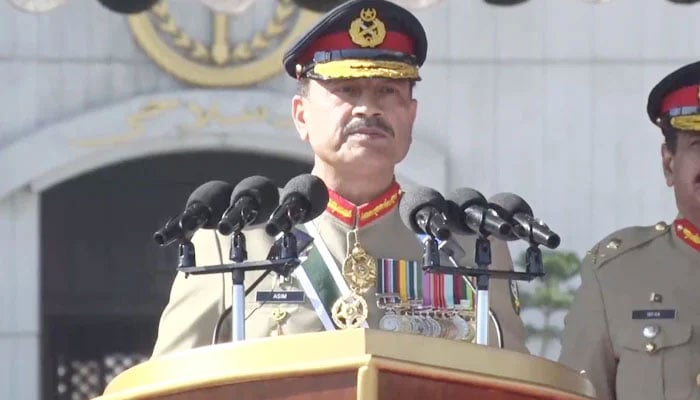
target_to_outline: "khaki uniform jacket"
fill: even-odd
[[[582,283],[572,308],[566,318],[560,361],[566,365],[585,372],[596,388],[599,398],[625,400],[700,399],[700,291],[700,252],[682,241],[674,232],[675,228],[659,222],[656,226],[627,228],[612,234],[596,245],[585,257],[581,270]]]
[[[231,274],[192,275],[187,278],[180,272],[176,277],[172,288],[169,302],[162,314],[153,356],[211,344],[215,325],[225,308],[231,306]],[[422,260],[423,247],[414,233],[404,226],[399,216],[398,207],[394,207],[391,211],[359,229],[358,238],[363,248],[373,257],[410,260]],[[509,284],[507,280],[492,280],[490,284],[490,305],[496,314],[502,327],[505,348],[526,352],[524,325],[512,306]],[[273,336],[277,334],[278,325],[272,316],[279,304],[258,304],[254,291],[247,296],[245,305],[246,319],[245,329],[246,339]],[[347,254],[347,234],[353,227],[326,212],[313,221],[337,265],[341,265]],[[229,240],[210,230],[200,230],[193,239],[196,250],[196,261],[198,266],[228,263]],[[288,317],[283,320],[280,327],[284,335],[309,332],[324,331],[323,326],[307,296],[304,303],[299,305],[287,304]],[[273,241],[261,228],[245,232],[249,260],[264,260]],[[510,254],[504,242],[492,241],[492,268],[512,269]],[[376,328],[383,313],[377,308],[375,292],[371,290],[365,295],[368,305],[368,324],[371,329]],[[258,290],[271,291],[281,280],[272,273],[258,286]],[[474,238],[464,238],[460,242],[468,255],[474,246]],[[259,272],[248,272],[246,276],[246,289],[259,276]],[[231,320],[227,319],[223,326],[224,338],[230,340]],[[301,285],[293,277],[285,289],[293,287],[300,291]],[[497,346],[495,330],[491,325],[489,343]]]

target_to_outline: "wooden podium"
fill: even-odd
[[[504,350],[449,340],[373,330],[358,329],[342,331],[313,333],[251,340],[204,347],[156,358],[131,368],[118,375],[107,387],[99,400],[143,399],[178,400],[309,399],[357,400],[396,399],[408,400],[417,399],[500,399],[588,399],[594,396],[593,386],[584,376],[561,365],[541,358]]]

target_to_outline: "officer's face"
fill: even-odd
[[[412,128],[416,113],[417,102],[412,97],[411,83],[406,80],[378,79],[372,78],[323,81],[310,81],[306,96],[295,96],[292,109],[297,129],[302,139],[309,142],[317,158],[334,167],[359,172],[369,172],[385,168],[392,168],[406,156],[412,139]]]
[[[676,150],[673,154],[664,143],[662,150],[662,156],[664,172],[668,186],[672,186],[674,189],[678,210],[683,216],[690,219],[693,223],[700,224],[700,133],[689,133],[679,132]]]

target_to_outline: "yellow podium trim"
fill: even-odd
[[[584,376],[557,363],[538,357],[500,349],[451,340],[365,329],[354,329],[247,340],[243,342],[222,344],[189,350],[156,358],[126,370],[111,382],[99,400],[141,399],[154,396],[210,387],[282,377],[294,377],[354,370],[358,375],[358,394],[367,394],[361,399],[376,399],[378,371],[386,370],[445,379],[458,382],[475,382],[494,387],[505,387],[533,395],[555,396],[561,399],[577,399],[594,397],[594,387]]]

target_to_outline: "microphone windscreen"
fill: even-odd
[[[258,224],[266,221],[274,210],[279,204],[279,191],[277,187],[269,178],[262,176],[251,176],[240,181],[233,190],[231,197],[230,204],[233,205],[240,199],[245,196],[249,196],[255,199],[258,205],[258,214],[255,220],[252,224]]]
[[[424,207],[429,206],[433,207],[441,212],[447,212],[445,200],[441,194],[435,190],[427,187],[417,186],[405,192],[400,200],[399,209],[400,217],[403,223],[415,233],[423,233],[422,229],[416,225],[415,214]]]
[[[473,234],[475,233],[467,224],[465,220],[465,210],[474,206],[480,206],[484,208],[488,208],[488,203],[485,197],[477,190],[469,188],[457,188],[446,197],[447,204],[448,224],[452,230],[464,234]]]
[[[319,178],[310,174],[302,174],[290,179],[282,191],[282,203],[290,196],[298,196],[303,198],[309,203],[310,207],[303,222],[307,222],[321,215],[326,209],[329,199],[328,189],[323,181]]]
[[[230,198],[234,188],[228,183],[221,181],[209,181],[200,186],[192,192],[187,201],[186,208],[196,204],[201,204],[209,208],[211,215],[202,228],[211,229],[215,228],[221,216],[228,207]]]
[[[452,202],[461,210],[464,210],[469,207],[476,205],[480,206],[487,207],[488,204],[484,196],[478,191],[474,189],[468,188],[458,188],[449,194],[446,198],[447,201]]]
[[[497,193],[489,199],[489,206],[493,209],[503,218],[509,221],[515,213],[522,213],[530,216],[534,215],[531,208],[526,201],[517,195],[510,193]]]
[[[101,5],[114,12],[126,14],[131,14],[140,13],[149,9],[158,2],[156,0],[98,0]]]

